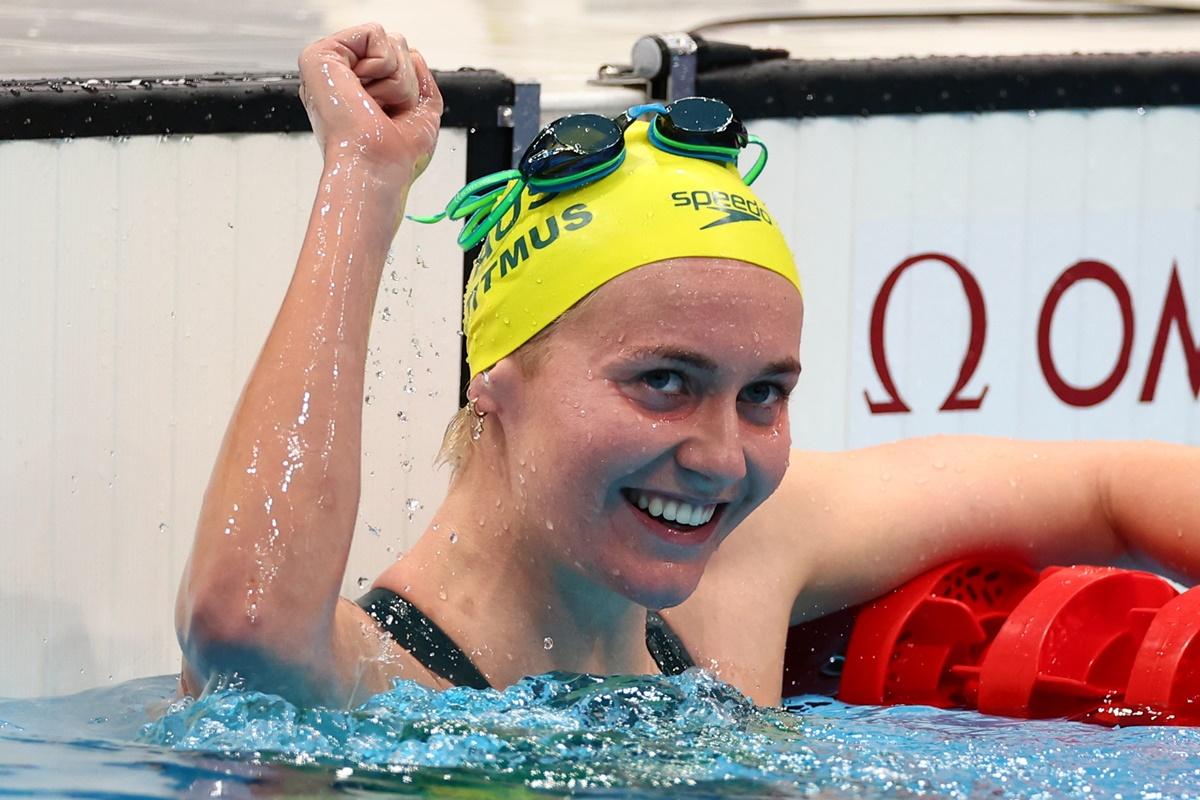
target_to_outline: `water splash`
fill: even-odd
[[[353,710],[301,709],[274,695],[222,690],[198,701],[177,701],[162,718],[142,729],[141,741],[169,747],[282,763],[350,767],[354,773],[418,776],[453,771],[455,785],[479,780],[551,791],[645,787],[693,787],[707,783],[721,784],[775,780],[782,774],[803,774],[815,763],[813,753],[788,743],[801,732],[801,719],[782,710],[761,710],[732,688],[701,671],[676,676],[601,677],[558,673],[527,679],[501,692],[458,688],[438,693],[406,680]]]
[[[697,671],[677,677],[598,678],[561,674],[529,679],[503,692],[456,689],[439,694],[405,682],[351,710],[300,709],[270,695],[220,690],[199,701],[171,701],[177,677],[149,678],[61,698],[0,701],[0,770],[4,791],[14,796],[98,796],[159,798],[225,796],[371,797],[379,793],[401,796],[516,798],[579,797],[631,800],[823,797],[852,799],[1026,797],[1050,800],[1064,798],[1195,799],[1200,797],[1200,728],[1106,728],[1058,720],[1024,721],[922,707],[854,707],[811,695],[787,702],[793,712],[755,708],[736,691]]]

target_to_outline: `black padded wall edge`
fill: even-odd
[[[773,61],[703,73],[697,77],[697,93],[727,99],[738,115],[747,119],[860,115],[1196,105],[1200,103],[1200,53],[1145,53],[1139,54],[996,57],[949,57],[876,60]]]
[[[0,140],[111,136],[305,131],[311,129],[298,95],[299,78],[295,75],[217,75],[173,79],[0,81]],[[443,125],[452,128],[497,128],[497,107],[513,102],[512,80],[490,69],[434,73],[446,103]]]
[[[468,134],[467,177],[469,181],[510,167],[513,129],[509,128],[480,128]],[[470,377],[469,367],[466,357],[466,341],[465,336],[460,339],[461,372],[460,377],[460,405],[465,405],[467,401],[467,388]],[[464,253],[462,269],[462,283],[465,290],[476,256],[480,249],[480,245]]]

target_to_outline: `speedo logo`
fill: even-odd
[[[593,214],[583,202],[568,207],[559,214],[547,218],[513,239],[497,254],[494,249],[493,240],[501,240],[515,223],[515,219],[503,230],[498,226],[496,231],[486,239],[476,262],[476,269],[489,264],[478,276],[473,275],[470,281],[473,285],[466,299],[466,308],[468,315],[478,307],[479,296],[490,291],[497,281],[501,280],[527,260],[532,252],[549,248],[563,236],[586,227],[594,218]]]
[[[700,230],[738,222],[765,222],[771,225],[772,219],[765,208],[756,200],[733,193],[701,190],[682,190],[674,192],[670,195],[675,207],[689,207],[698,212],[706,212],[707,223],[700,226]]]

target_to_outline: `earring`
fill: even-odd
[[[467,407],[473,418],[472,425],[471,437],[474,441],[480,439],[483,432],[483,421],[485,414],[480,413],[476,408],[474,399],[468,399]]]

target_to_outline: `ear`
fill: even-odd
[[[472,378],[468,386],[467,396],[473,399],[476,410],[482,414],[503,415],[505,411],[520,407],[520,390],[523,376],[515,360],[511,358],[506,358]]]

